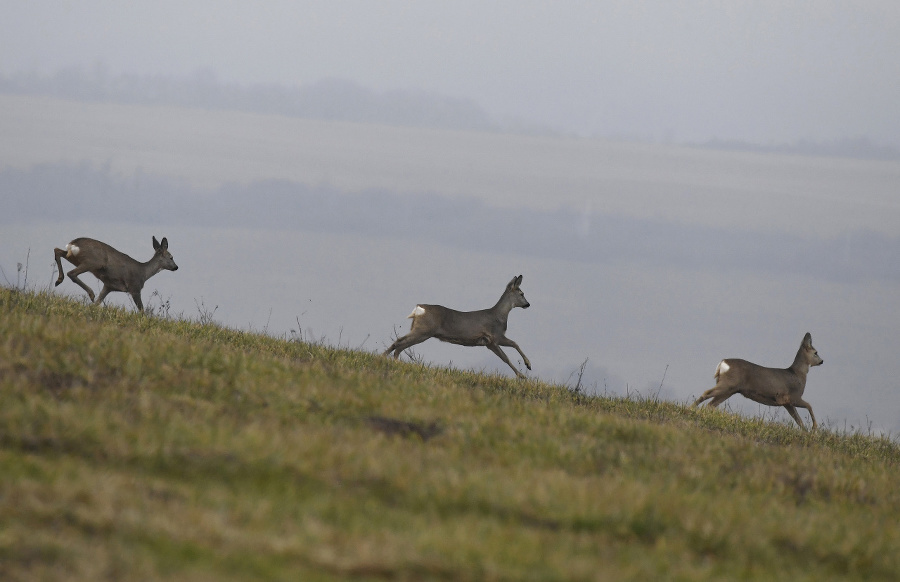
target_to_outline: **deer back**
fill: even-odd
[[[81,237],[72,240],[66,247],[67,252],[66,259],[76,266],[86,266],[90,270],[113,267],[114,268],[121,265],[138,264],[136,260],[107,244],[97,240],[85,237]]]

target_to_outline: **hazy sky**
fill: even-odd
[[[414,89],[473,99],[497,118],[514,116],[585,135],[621,136],[681,142],[717,138],[767,143],[864,137],[900,147],[900,3],[894,1],[661,1],[455,1],[451,2],[367,1],[304,2],[295,0],[254,3],[213,0],[161,0],[145,3],[94,0],[33,2],[0,0],[0,72],[32,71],[49,74],[64,66],[105,64],[112,73],[189,75],[207,66],[224,81],[301,85],[332,77],[350,79],[375,90]]]

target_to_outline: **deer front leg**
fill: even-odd
[[[514,371],[517,377],[524,379],[525,377],[510,361],[507,356],[502,350],[496,343],[490,343],[485,346],[499,357]]]
[[[807,430],[802,421],[794,406],[790,404],[785,404],[784,407],[799,426],[805,431]]]
[[[812,424],[812,430],[817,430],[817,424],[812,408],[809,403],[801,399],[797,399],[797,401],[793,403],[795,406],[807,409],[810,415]]]
[[[139,291],[130,294],[139,312],[143,312],[144,311],[140,293]]]
[[[522,358],[524,363],[529,370],[532,370],[529,360],[516,342],[504,336],[504,337],[498,339],[497,344],[501,346],[511,347],[518,351]]]
[[[95,296],[93,290],[84,283],[77,276],[89,270],[83,266],[82,267],[78,267],[68,272],[67,275],[71,280],[77,284],[87,292],[91,301],[94,302]]]

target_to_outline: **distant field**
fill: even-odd
[[[563,386],[391,361],[373,354],[263,336],[167,317],[163,309],[150,318],[114,308],[94,308],[59,297],[0,288],[0,577],[4,580],[668,580],[896,580],[900,567],[900,447],[895,440],[823,431],[808,435],[791,426],[648,399],[588,398]]]
[[[338,123],[223,111],[74,102],[48,98],[0,96],[0,266],[14,282],[17,263],[32,260],[32,281],[49,282],[53,247],[84,234],[108,240],[141,258],[152,234],[169,236],[182,269],[151,281],[182,312],[191,313],[200,298],[220,307],[218,318],[233,327],[284,331],[302,325],[335,340],[382,345],[418,300],[476,309],[496,299],[494,288],[522,272],[533,309],[512,319],[511,327],[543,379],[563,379],[588,357],[590,385],[617,392],[658,386],[668,365],[663,394],[684,401],[708,388],[717,359],[740,355],[768,365],[786,365],[804,332],[811,331],[828,362],[810,378],[809,395],[819,416],[843,427],[873,422],[877,430],[898,432],[895,346],[898,345],[896,248],[900,248],[900,163],[727,152],[592,140]],[[499,361],[490,353],[429,342],[420,349],[428,360],[490,370]],[[753,413],[764,411],[735,397],[729,405]],[[75,292],[67,281],[58,292]],[[338,212],[351,203],[357,212]]]
[[[18,262],[30,266],[30,284],[47,285],[53,276],[52,249],[77,236],[94,236],[144,260],[152,235],[168,236],[181,269],[152,279],[145,293],[158,289],[178,313],[193,313],[199,300],[218,307],[217,320],[237,329],[266,329],[278,334],[300,327],[345,345],[385,348],[416,302],[435,302],[467,310],[488,306],[508,279],[521,273],[532,309],[511,316],[510,331],[534,363],[534,374],[545,380],[564,380],[587,359],[587,386],[617,394],[655,391],[683,403],[710,387],[716,363],[723,357],[744,357],[769,366],[787,366],[803,333],[810,331],[827,364],[812,373],[806,394],[821,421],[835,427],[869,427],[886,434],[900,431],[897,357],[900,234],[900,163],[728,152],[593,140],[379,126],[196,109],[116,105],[0,95],[0,265],[9,284],[16,284]],[[431,340],[417,350],[427,361],[493,371],[503,364],[487,350],[469,350]],[[735,396],[726,405],[748,414],[771,415],[774,410]],[[55,291],[80,296],[81,290],[67,281]],[[125,295],[109,301],[128,306]]]
[[[564,206],[591,213],[657,218],[686,224],[786,230],[827,235],[862,228],[894,235],[900,223],[900,206],[895,193],[900,178],[900,163],[726,152],[558,137],[541,137],[316,121],[269,115],[195,109],[73,102],[43,97],[0,95],[0,167],[27,168],[39,163],[66,161],[106,165],[125,176],[141,171],[182,178],[199,187],[214,188],[226,183],[279,179],[314,185],[327,184],[342,190],[380,189],[395,193],[462,195],[477,197],[500,207],[522,206],[548,210]]]

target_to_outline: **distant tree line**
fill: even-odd
[[[18,224],[40,221],[92,219],[97,221],[329,232],[433,242],[470,250],[502,248],[527,256],[598,264],[622,262],[652,264],[699,271],[732,268],[773,274],[801,274],[826,281],[900,280],[900,238],[861,230],[826,238],[679,224],[662,220],[598,213],[590,215],[568,207],[549,210],[493,207],[474,197],[402,194],[373,189],[350,192],[280,180],[266,180],[245,184],[229,184],[212,191],[198,190],[182,180],[141,172],[126,177],[113,174],[109,168],[83,164],[43,164],[27,169],[0,169],[0,224]],[[143,204],[151,192],[155,204]]]
[[[550,135],[559,133],[550,128],[518,119],[507,119],[499,124],[473,100],[449,97],[432,92],[394,90],[377,93],[352,81],[330,78],[309,85],[294,87],[272,84],[244,85],[219,81],[212,69],[199,69],[191,76],[111,74],[105,66],[98,64],[91,68],[76,66],[61,69],[49,75],[23,71],[0,76],[0,93],[14,94],[45,95],[73,100],[133,104],[178,106],[284,115],[301,118],[403,126]],[[695,147],[722,150],[883,160],[900,160],[900,150],[894,147],[878,144],[864,136],[826,141],[799,140],[793,143],[761,145],[739,140],[713,139],[699,143],[683,144]]]
[[[778,144],[762,145],[736,140],[713,139],[696,145],[709,149],[802,155],[884,160],[900,160],[900,151],[896,148],[890,146],[878,144],[865,137],[843,138],[830,141],[819,142],[808,140],[800,140],[787,144]]]
[[[68,67],[49,75],[21,72],[0,76],[0,93],[44,95],[73,100],[133,104],[179,106],[264,113],[315,119],[407,126],[493,131],[500,129],[483,109],[471,100],[448,97],[430,92],[393,90],[381,93],[370,90],[350,81],[338,79],[325,79],[311,85],[296,87],[256,84],[247,86],[219,81],[213,71],[202,68],[189,77],[158,75],[111,74],[104,66],[98,65],[92,68]]]

